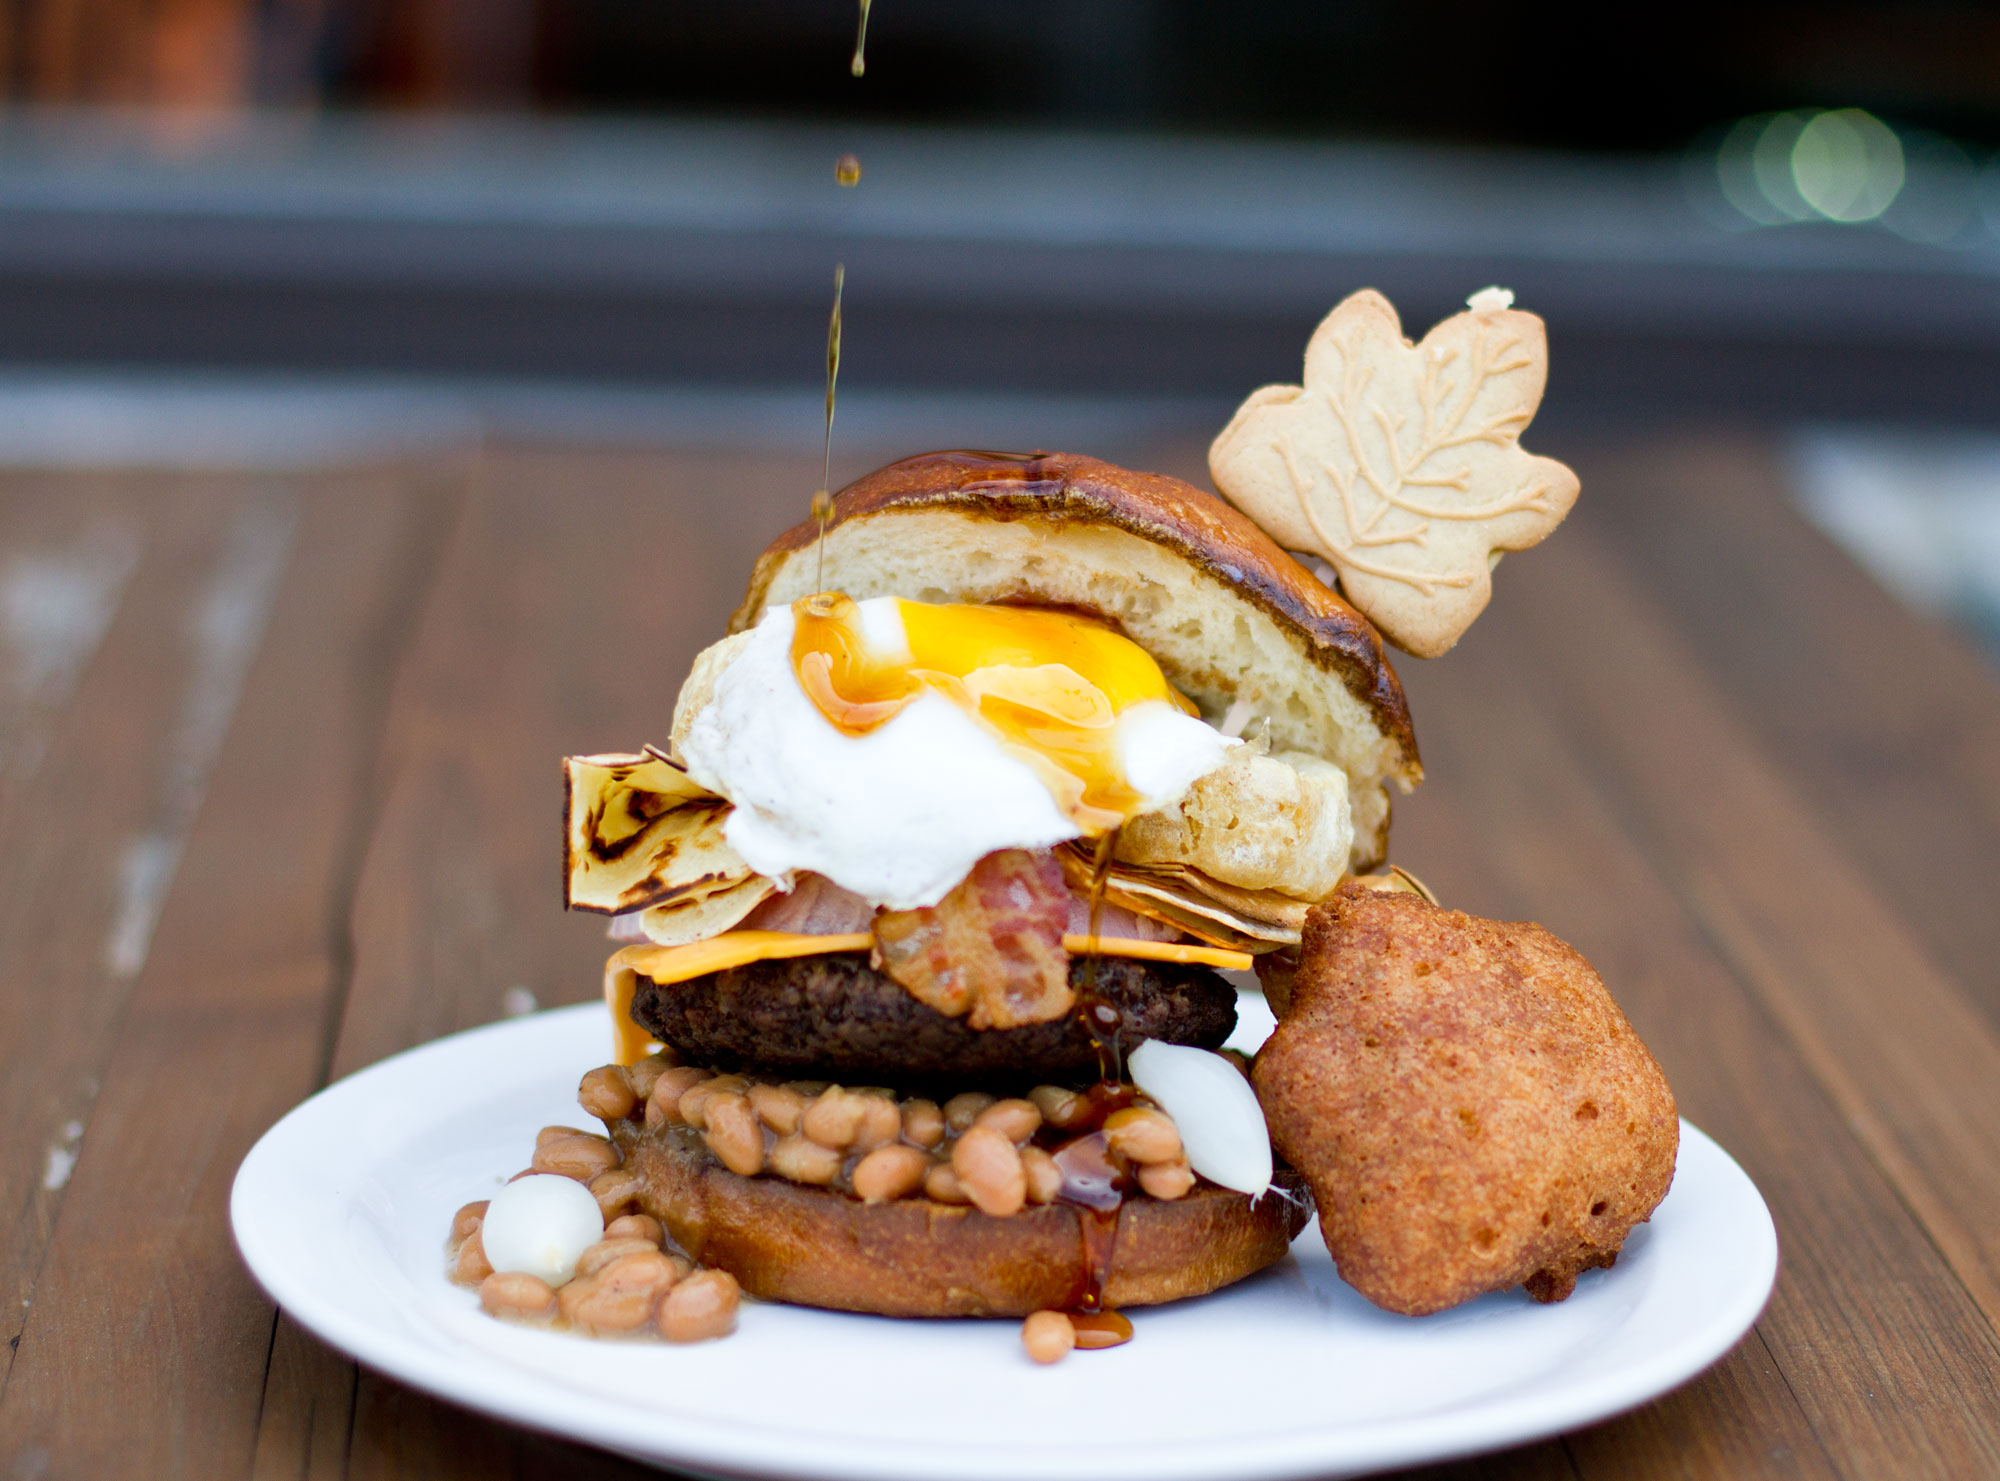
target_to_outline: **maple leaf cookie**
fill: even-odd
[[[1491,599],[1491,571],[1503,552],[1527,549],[1552,532],[1579,495],[1578,479],[1564,463],[1527,453],[1518,440],[1539,405],[1547,377],[1547,338],[1539,316],[1511,308],[1512,294],[1489,288],[1471,296],[1468,309],[1437,324],[1418,345],[1405,339],[1394,305],[1373,289],[1351,294],[1320,324],[1307,346],[1302,386],[1267,386],[1251,394],[1210,448],[1210,469],[1218,489],[1284,547],[1316,555],[1332,568],[1343,592],[1394,643],[1418,657],[1435,657],[1449,650]]]

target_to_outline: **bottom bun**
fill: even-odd
[[[1085,1240],[1086,1212],[1068,1204],[1033,1206],[1005,1219],[919,1197],[870,1205],[842,1193],[768,1177],[746,1178],[723,1169],[700,1150],[655,1137],[628,1123],[615,1129],[627,1168],[641,1179],[639,1202],[696,1261],[730,1272],[753,1297],[840,1310],[904,1317],[1020,1317],[1041,1309],[1073,1309],[1084,1304],[1095,1281]],[[1282,1258],[1311,1213],[1310,1196],[1291,1169],[1280,1169],[1276,1191],[1260,1199],[1203,1185],[1177,1201],[1136,1196],[1120,1207],[1100,1299],[1108,1307],[1144,1306],[1205,1294],[1248,1276]]]

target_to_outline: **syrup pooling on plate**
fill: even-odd
[[[893,601],[901,632],[840,592],[823,592],[794,603],[793,665],[802,688],[827,720],[849,735],[864,735],[889,721],[921,693],[932,690],[950,699],[1035,768],[1065,814],[1085,833],[1103,833],[1150,805],[1127,771],[1119,743],[1119,722],[1139,705],[1164,704],[1190,717],[1197,712],[1169,683],[1147,652],[1103,623],[1079,615],[1034,608]]]

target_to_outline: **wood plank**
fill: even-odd
[[[356,863],[370,820],[382,713],[413,603],[425,588],[446,500],[418,495],[387,475],[304,490],[279,481],[257,485],[239,506],[236,534],[296,509],[297,552],[278,586],[270,620],[144,967],[116,1027],[103,1087],[36,1286],[35,1301],[0,1408],[0,1456],[44,1456],[55,1473],[206,1477],[239,1474],[251,1463],[262,1383],[271,1354],[272,1314],[236,1258],[226,1224],[227,1187],[250,1141],[322,1077],[330,1011],[346,964],[343,931]],[[211,608],[207,618],[227,629],[232,613]]]
[[[2000,1024],[2000,913],[1991,909],[1991,884],[2000,874],[2000,685],[1981,653],[1942,623],[1904,608],[1789,506],[1788,472],[1768,441],[1688,439],[1592,453],[1578,462],[1588,488],[1607,491],[1585,507],[1590,527],[1623,557],[1624,567],[1653,598],[1770,755],[1782,758],[1785,777],[1879,893],[1995,1024]]]
[[[1707,1408],[1680,1443],[1729,1441],[1726,1472],[1763,1470],[1762,1448],[1774,1434],[1793,1458],[1805,1453],[1799,1426],[1782,1422],[1793,1398],[1825,1451],[1858,1473],[1953,1475],[2000,1465],[2000,1340],[1904,1202],[1904,1186],[1877,1166],[1875,1142],[1853,1132],[1851,1104],[1821,1078],[1822,1060],[1797,1038],[1795,1016],[1771,1013],[1767,983],[1746,972],[1683,886],[1692,873],[1739,866],[1721,856],[1748,841],[1723,836],[1695,855],[1666,846],[1659,814],[1708,807],[1669,761],[1608,729],[1652,732],[1657,744],[1731,768],[1732,827],[1768,833],[1783,797],[1716,698],[1607,571],[1607,556],[1588,536],[1568,531],[1536,555],[1538,585],[1517,580],[1455,653],[1435,666],[1404,665],[1432,779],[1400,818],[1397,855],[1467,906],[1489,914],[1534,915],[1577,943],[1601,970],[1666,1069],[1687,1115],[1719,1137],[1758,1182],[1778,1220],[1786,1261],[1777,1296],[1759,1328],[1783,1382],[1763,1381],[1750,1423]],[[1488,872],[1459,879],[1466,855],[1486,856]],[[1622,1445],[1611,1473],[1640,1468]],[[1634,675],[1612,696],[1609,674]]]
[[[351,1431],[358,1369],[348,1358],[314,1339],[283,1313],[278,1313],[249,1473],[258,1478],[287,1478],[291,1481],[339,1481],[348,1474]]]
[[[1817,1436],[1760,1330],[1756,1331],[1723,1360],[1684,1387],[1625,1416],[1566,1437],[1565,1443],[1580,1478],[1683,1478],[1694,1481],[1709,1477],[1836,1478],[1844,1473]]]
[[[800,518],[819,470],[811,459],[505,452],[495,454],[448,554],[387,726],[388,797],[365,860],[354,911],[355,969],[331,1063],[338,1076],[412,1044],[500,1017],[509,988],[527,988],[543,1006],[595,999],[607,950],[601,918],[563,914],[557,872],[560,757],[664,739],[680,682],[699,649],[719,636],[768,534]],[[352,1473],[407,1476],[460,1475],[465,1467],[561,1471],[586,1456],[363,1375],[356,1386],[337,1365],[315,1364],[316,1384],[267,1390],[263,1422],[275,1473],[289,1473],[304,1416],[352,1407]]]
[[[662,1472],[604,1452],[501,1424],[364,1371],[360,1377],[353,1452],[347,1474],[356,1481],[406,1481],[416,1476],[484,1481],[498,1475],[530,1481],[591,1477],[596,1481],[657,1481]]]
[[[232,496],[225,487],[186,488],[167,500],[131,479],[16,477],[0,482],[0,583],[9,604],[41,605],[41,631],[7,632],[0,752],[0,930],[0,1211],[0,1326],[8,1340],[0,1375],[11,1365],[42,1259],[101,1079],[111,1032],[132,984],[106,962],[106,943],[119,904],[118,882],[130,843],[156,826],[158,738],[170,731],[189,673],[183,630],[219,552]]]

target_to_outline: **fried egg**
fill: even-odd
[[[736,804],[725,827],[727,841],[756,872],[785,881],[796,871],[814,871],[876,904],[901,909],[937,903],[986,854],[1001,848],[1037,848],[1099,833],[1173,802],[1238,744],[1201,720],[1143,649],[1094,618],[1046,609],[870,599],[823,593],[773,611],[735,646],[678,743],[691,776]]]

